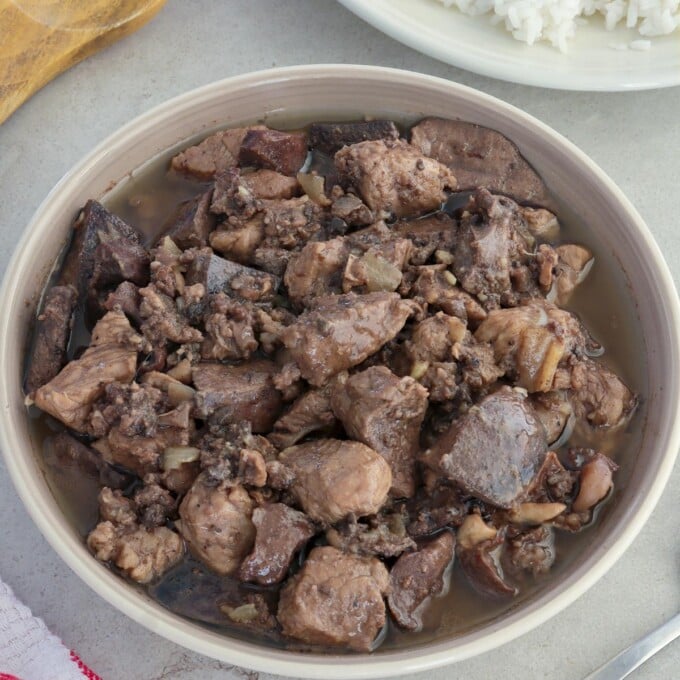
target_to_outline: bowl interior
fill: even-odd
[[[0,315],[0,364],[3,368],[0,384],[0,441],[14,484],[37,525],[60,555],[96,592],[146,627],[192,649],[231,663],[303,677],[345,677],[351,665],[353,677],[375,677],[421,670],[483,652],[528,631],[567,605],[598,579],[623,552],[647,518],[666,483],[678,446],[678,302],[671,278],[653,239],[633,208],[606,176],[571,144],[531,117],[486,95],[443,80],[395,70],[352,66],[321,66],[275,70],[222,81],[175,99],[140,117],[105,141],[60,182],[46,199],[28,228],[7,272],[2,291],[3,306]],[[47,487],[39,462],[40,445],[28,424],[20,388],[25,339],[45,278],[68,235],[74,216],[88,198],[99,196],[154,156],[187,138],[243,121],[263,120],[273,125],[280,121],[350,118],[359,114],[413,119],[429,115],[468,120],[497,129],[512,139],[563,203],[571,207],[579,220],[591,226],[599,251],[618,262],[620,294],[627,297],[634,312],[633,327],[621,329],[634,337],[639,354],[647,418],[635,421],[641,430],[639,453],[630,470],[627,485],[592,534],[593,546],[539,594],[486,624],[453,639],[367,656],[302,654],[267,648],[219,635],[169,612],[136,589],[132,588],[91,557],[74,527],[67,522]]]

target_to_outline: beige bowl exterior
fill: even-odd
[[[445,80],[409,72],[372,67],[335,65],[295,67],[254,73],[217,82],[177,98],[136,119],[103,142],[60,181],[37,211],[12,259],[0,293],[0,444],[16,489],[41,532],[72,569],[102,597],[143,626],[179,644],[219,660],[258,670],[299,677],[342,678],[375,678],[420,671],[480,654],[523,634],[559,612],[592,586],[624,552],[649,516],[669,477],[679,444],[679,305],[671,276],[655,242],[639,215],[610,179],[578,149],[543,124],[510,105],[476,91]],[[88,553],[79,535],[61,513],[46,484],[38,464],[39,442],[32,438],[20,388],[28,326],[47,274],[66,238],[75,215],[88,198],[99,196],[145,161],[183,139],[219,125],[283,116],[305,120],[354,116],[360,112],[407,117],[431,115],[470,120],[496,129],[513,139],[556,194],[597,228],[630,280],[629,291],[638,310],[647,348],[647,416],[640,453],[624,495],[596,530],[592,551],[582,556],[569,571],[539,595],[486,625],[450,640],[372,655],[327,655],[294,653],[251,644],[217,634],[174,615],[116,576]]]

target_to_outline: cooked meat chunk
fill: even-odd
[[[332,394],[331,402],[334,413],[341,421],[347,433],[351,438],[362,442],[383,456],[389,465],[392,473],[391,494],[396,497],[411,497],[415,489],[415,462],[419,448],[420,430],[428,404],[427,391],[412,378],[408,377],[399,378],[384,366],[376,366],[351,376],[345,381],[337,385]]]
[[[453,560],[455,540],[451,532],[443,531],[414,552],[404,553],[397,561],[390,571],[390,593],[388,597],[389,609],[399,626],[408,630],[419,630],[422,626],[422,608],[428,599],[441,593],[444,588],[444,572]]]
[[[606,456],[600,453],[596,453],[587,459],[580,470],[579,479],[579,492],[572,506],[573,511],[577,513],[590,510],[607,496],[613,485],[612,475],[619,467]]]
[[[316,547],[311,551],[300,572],[290,579],[281,592],[277,617],[284,634],[310,644],[343,645],[357,651],[370,651],[373,640],[385,623],[385,608],[383,597],[389,590],[389,574],[378,559],[347,555],[332,547]]]
[[[577,480],[577,473],[565,468],[554,451],[549,451],[536,475],[529,486],[527,497],[530,501],[544,503],[570,503]]]
[[[180,204],[173,215],[164,226],[163,233],[171,238],[174,243],[182,250],[195,247],[206,247],[209,233],[215,228],[215,217],[209,210],[212,198],[212,190]]]
[[[349,226],[357,226],[368,225],[374,221],[374,215],[358,196],[352,194],[344,194],[333,201],[331,208],[331,214]]]
[[[111,561],[134,581],[145,584],[157,578],[179,561],[184,554],[184,546],[181,538],[174,532],[167,528],[154,525],[147,528],[139,526],[137,519],[137,503],[125,497],[120,492],[104,487],[99,494],[100,522],[89,535],[87,541],[88,546],[100,561]],[[167,494],[168,491],[158,490]]]
[[[142,319],[140,311],[141,297],[139,294],[139,288],[131,282],[126,281],[118,285],[115,290],[109,294],[104,303],[104,308],[108,311],[121,311],[133,322],[138,326],[142,323]]]
[[[551,392],[537,393],[532,396],[532,405],[537,416],[543,425],[545,430],[548,444],[551,445],[560,438],[571,419],[573,420],[573,410],[566,391],[555,391]]]
[[[447,526],[458,526],[462,522],[466,511],[462,492],[448,482],[438,477],[437,482],[432,489],[425,485],[421,487],[416,494],[406,505],[410,521],[407,528],[409,535],[417,538],[427,536]]]
[[[80,358],[70,362],[49,382],[36,390],[34,400],[37,406],[53,416],[75,431],[82,432],[87,431],[87,421],[92,405],[102,394],[106,385],[116,381],[126,383],[132,381],[137,367],[137,354],[144,346],[144,341],[132,328],[123,312],[108,312],[96,325],[93,331],[91,343]]]
[[[473,327],[486,318],[488,312],[469,294],[456,285],[456,280],[451,273],[439,267],[429,266],[419,267],[417,276],[410,293],[417,299],[421,299],[435,309],[440,309],[450,316],[454,316],[469,324]]]
[[[194,366],[192,371],[193,383],[198,391],[195,398],[197,415],[204,418],[216,415],[221,423],[238,423],[244,421],[250,421],[253,432],[268,432],[277,418],[282,408],[281,395],[274,386],[272,378],[277,370],[274,363],[264,360],[254,360],[247,363],[236,366],[204,362]]]
[[[362,122],[340,123],[315,123],[310,126],[309,135],[309,143],[312,148],[328,155],[333,155],[344,146],[349,146],[360,142],[372,140],[395,140],[399,138],[399,132],[395,124],[388,120],[373,120]]]
[[[463,289],[482,300],[487,309],[493,309],[502,304],[516,304],[517,293],[531,293],[527,286],[533,283],[533,278],[525,276],[533,241],[519,208],[511,199],[492,195],[486,189],[480,189],[473,194],[466,213],[460,221],[453,253],[453,270]]]
[[[170,410],[163,393],[150,385],[124,385],[114,383],[106,386],[103,397],[93,407],[90,419],[90,433],[101,438],[93,445],[101,454],[105,460],[125,466],[142,476],[159,468],[161,456],[168,447],[188,445],[193,426],[189,416],[190,403],[180,404],[175,410]]]
[[[590,250],[582,246],[574,244],[567,244],[556,247],[555,252],[558,258],[551,289],[548,293],[547,298],[559,305],[566,305],[576,287],[585,280],[594,263],[594,256]]]
[[[459,563],[472,586],[480,593],[492,598],[501,598],[514,596],[518,590],[506,581],[500,562],[500,554],[502,550],[502,536],[493,528],[485,524],[479,515],[471,514],[466,517],[457,534],[456,553]]]
[[[70,336],[73,320],[73,313],[77,300],[77,296],[74,286],[55,286],[49,289],[46,295],[36,322],[33,344],[31,348],[25,385],[26,392],[30,394],[53,379],[60,371],[65,364],[67,347]]]
[[[335,414],[330,406],[330,385],[324,388],[309,390],[295,401],[287,412],[282,415],[274,424],[272,432],[268,437],[273,444],[281,450],[292,446],[312,432],[329,428],[336,422]]]
[[[209,238],[210,246],[216,251],[226,256],[230,260],[243,264],[255,263],[255,253],[264,237],[264,226],[263,217],[259,214],[252,218],[227,229],[220,228],[210,233]],[[265,270],[281,276],[282,271]]]
[[[392,226],[393,231],[400,236],[411,240],[414,247],[410,258],[413,265],[424,265],[436,251],[441,250],[445,252],[450,252],[455,244],[457,229],[456,223],[448,214],[441,212],[418,219],[405,220],[395,222]]]
[[[560,363],[571,355],[579,356],[584,353],[588,340],[579,321],[575,316],[548,303],[539,300],[519,307],[491,311],[486,320],[482,322],[475,333],[477,341],[492,343],[497,363],[517,384],[531,392],[548,392],[554,389],[554,383]]]
[[[359,364],[374,353],[395,336],[403,326],[412,310],[411,304],[403,300],[395,293],[371,293],[361,296],[351,294],[318,298],[313,308],[300,315],[295,322],[284,330],[282,338],[284,344],[299,367],[303,377],[315,386],[321,386],[333,375]]]
[[[287,200],[281,200],[263,201],[264,215],[264,228],[265,238],[262,246],[270,248],[281,248],[285,250],[299,250],[316,234],[321,230],[321,211],[318,205],[311,201],[307,195]]]
[[[340,237],[328,241],[312,242],[306,244],[299,254],[291,259],[286,269],[284,280],[290,298],[295,302],[302,304],[314,297],[340,293],[341,289],[343,272],[350,250],[350,246],[344,238]]]
[[[360,442],[326,439],[313,441],[291,447],[281,452],[279,460],[293,471],[294,481],[290,489],[308,516],[317,521],[333,523],[351,514],[362,516],[376,513],[384,504],[392,482],[390,469],[384,458]]]
[[[485,127],[461,121],[427,118],[411,129],[411,143],[426,155],[439,161],[451,169],[458,180],[458,190],[463,191],[484,187],[493,192],[507,195],[520,202],[542,205],[550,205],[548,190],[543,182],[512,142],[499,132]]]
[[[142,319],[141,329],[144,334],[155,346],[163,346],[169,341],[181,344],[199,342],[203,339],[202,333],[190,325],[187,319],[180,314],[174,300],[170,297],[159,291],[155,284],[142,288],[138,290],[141,297],[140,312]]]
[[[295,132],[286,132],[263,128],[265,129],[250,129],[246,134],[242,142],[239,155],[240,166],[253,166],[273,170],[284,175],[293,176],[301,169],[305,162],[307,154],[307,137],[305,133]]]
[[[205,319],[206,338],[201,347],[201,357],[206,360],[247,360],[257,349],[259,344],[256,335],[255,326],[257,322],[255,311],[249,306],[235,300],[220,292],[213,296],[210,301],[210,310]]]
[[[164,525],[169,517],[174,514],[177,506],[177,501],[168,490],[164,488],[154,481],[154,475],[147,475],[144,479],[144,486],[137,490],[133,496],[133,500],[136,511],[142,525],[150,528]]]
[[[214,254],[210,248],[204,248],[187,251],[182,258],[183,262],[187,265],[186,280],[188,285],[202,284],[206,292],[210,295],[222,292],[241,301],[258,302],[270,302],[276,294],[280,282],[278,278],[267,273],[222,258]]]
[[[217,173],[221,172],[237,165],[241,146],[246,134],[251,130],[263,130],[265,126],[253,126],[246,128],[234,128],[217,132],[203,140],[200,144],[188,148],[174,157],[171,162],[172,169],[183,174],[189,175],[197,179],[204,180],[214,179]]]
[[[122,489],[130,485],[133,480],[133,473],[121,469],[117,469],[105,462],[98,452],[72,436],[66,432],[60,432],[47,439],[43,455],[47,463],[53,467],[67,470],[75,467],[88,477],[97,478],[102,486],[114,489]]]
[[[251,549],[255,538],[255,528],[251,520],[253,509],[253,501],[242,486],[229,486],[226,482],[218,486],[207,485],[200,475],[191,489],[184,498],[179,509],[180,519],[178,526],[180,532],[189,545],[191,551],[211,569],[221,575],[228,575],[235,572]]]
[[[424,457],[425,463],[459,485],[470,494],[498,507],[509,508],[525,494],[526,489],[544,460],[547,449],[544,429],[521,390],[502,387],[455,420],[447,431],[441,435]]]
[[[420,321],[414,328],[411,337],[405,344],[405,348],[410,360],[414,362],[433,362],[450,360],[453,356],[453,348],[456,343],[460,343],[466,338],[466,326],[458,317],[446,315],[441,311]]]
[[[356,521],[353,517],[327,530],[326,539],[330,545],[339,549],[346,553],[387,557],[396,557],[406,550],[415,549],[416,543],[407,535],[404,524],[404,518],[401,513],[397,512],[368,518],[368,524]]]
[[[252,263],[258,268],[275,276],[280,277],[284,275],[288,264],[294,255],[292,251],[277,247],[262,246],[255,249],[252,255]]]
[[[315,533],[314,524],[303,514],[282,503],[275,503],[253,510],[252,521],[256,528],[256,536],[253,552],[243,561],[239,573],[241,580],[254,582],[264,586],[279,583],[285,578],[290,564],[294,556]]]
[[[401,140],[376,140],[361,142],[342,149],[335,154],[336,168],[349,184],[356,187],[367,206],[374,211],[398,217],[415,215],[437,209],[446,198],[445,190],[457,188],[455,175],[443,165],[421,154],[416,148]]]
[[[503,370],[496,365],[494,351],[488,343],[477,343],[473,341],[461,345],[458,351],[457,358],[461,371],[461,377],[464,384],[474,391],[479,391],[494,383],[498,379],[503,376]]]
[[[556,553],[554,543],[554,533],[552,527],[546,525],[542,525],[530,529],[520,530],[511,528],[507,536],[502,556],[502,562],[504,569],[515,576],[519,576],[523,572],[527,572],[535,576],[549,571],[555,559]]]

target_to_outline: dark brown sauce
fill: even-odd
[[[558,213],[562,227],[560,241],[586,244],[595,254],[595,265],[584,283],[578,288],[567,308],[579,315],[592,334],[606,348],[602,361],[615,371],[642,400],[637,412],[626,431],[607,436],[603,449],[621,466],[615,477],[615,490],[597,512],[597,523],[606,522],[627,484],[642,437],[642,425],[645,420],[645,374],[643,340],[636,310],[627,292],[630,284],[606,242],[577,216],[578,210],[560,203]],[[451,570],[448,593],[431,601],[424,615],[424,629],[418,633],[404,632],[388,621],[383,641],[376,653],[441,640],[466,633],[540,595],[586,553],[593,540],[593,531],[588,526],[578,534],[556,531],[556,560],[550,573],[524,582],[521,594],[513,599],[495,600],[478,595],[468,584],[464,575],[455,563]],[[203,192],[206,185],[179,177],[167,171],[169,159],[180,149],[198,141],[194,138],[173,147],[130,174],[102,199],[106,207],[142,232],[148,244],[154,243],[178,204]],[[226,594],[251,587],[229,577],[218,577],[189,555],[158,582],[145,589],[149,595],[177,614],[234,637],[294,649],[301,648],[288,640],[263,636],[231,625],[215,604]],[[74,468],[57,468],[43,461],[46,479],[60,507],[73,526],[85,537],[97,521],[98,480],[86,477]],[[54,420],[32,409],[33,437],[42,443],[54,429]],[[69,349],[70,356],[89,339],[81,317]],[[579,445],[576,434],[570,444]]]

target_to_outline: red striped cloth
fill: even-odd
[[[59,639],[50,632],[42,620],[33,616],[30,610],[18,600],[9,587],[0,580],[0,680],[84,680],[102,680],[102,678],[89,668],[85,664],[74,651],[67,649]]]

